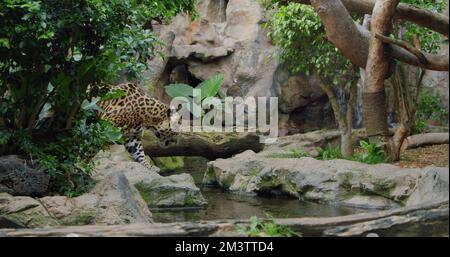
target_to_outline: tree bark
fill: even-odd
[[[402,150],[404,150],[421,147],[423,146],[432,145],[449,144],[449,133],[425,133],[427,134],[422,134],[414,135],[409,137],[404,141],[402,146]]]
[[[354,67],[353,72],[353,78],[349,94],[349,99],[347,103],[346,118],[346,127],[341,139],[341,152],[344,157],[350,157],[354,155],[353,140],[352,134],[353,126],[353,119],[356,105],[358,88],[358,78],[356,77],[357,67]]]
[[[260,152],[265,146],[259,142],[259,136],[255,133],[204,133],[184,132],[180,134],[178,144],[170,146],[166,148],[160,146],[157,139],[151,131],[146,131],[142,141],[145,153],[151,157],[184,156],[199,156],[204,157],[210,160],[214,160],[218,158],[228,158],[234,155],[248,150],[252,150],[255,152]]]
[[[329,85],[321,78],[317,74],[317,81],[320,87],[326,94],[333,110],[334,116],[338,124],[339,130],[341,134],[341,153],[343,157],[349,157],[353,155],[352,140],[352,125],[350,122],[350,126],[347,122],[347,119],[353,119],[353,113],[349,115],[347,109],[347,115],[343,115],[337,99],[336,94],[333,89],[333,86]]]
[[[370,32],[362,26],[355,23],[343,3],[339,0],[311,0],[310,2],[320,17],[323,24],[324,24],[328,40],[336,46],[346,58],[359,67],[365,68],[367,63],[370,43],[372,36]],[[449,71],[449,62],[448,55],[443,56],[424,53],[427,63],[424,64],[417,56],[401,47],[397,45],[390,45],[391,53],[393,58],[408,64],[430,70]]]
[[[396,9],[395,14],[395,18],[412,22],[420,26],[425,27],[444,35],[448,37],[449,35],[449,17],[435,12],[423,9],[418,8],[413,5],[404,3],[400,3]],[[341,0],[342,3],[349,12],[353,12],[363,14],[372,14],[373,9],[375,5],[376,0]],[[314,1],[306,0],[288,0],[288,2],[295,2],[303,4],[310,4]]]
[[[376,36],[377,34],[384,35],[389,35],[392,25],[392,20],[399,0],[377,0],[372,14],[371,28],[372,34],[366,70],[366,78],[363,90],[363,103],[364,121],[367,135],[370,141],[378,140],[377,136],[384,136],[387,147],[387,151],[391,160],[395,161],[399,159],[399,150],[402,142],[407,135],[408,129],[401,124],[392,138],[389,137],[389,130],[387,120],[387,109],[385,87],[385,81],[390,75],[389,71],[391,62],[389,49],[385,43]],[[398,143],[401,143],[396,152]]]
[[[372,36],[370,45],[367,65],[365,70],[366,72],[365,84],[363,88],[363,102],[364,120],[367,134],[369,137],[389,134],[388,133],[386,97],[384,81],[390,76],[389,71],[391,63],[389,50],[386,44],[385,44],[375,36],[377,34],[388,35],[392,26],[391,22],[397,5],[400,0],[378,0],[375,5],[372,16],[371,26]]]
[[[326,93],[328,97],[333,110],[333,112],[338,123],[339,129],[341,136],[340,148],[342,156],[346,158],[353,156],[353,146],[352,129],[353,115],[356,102],[357,90],[357,79],[353,77],[353,79],[349,95],[351,96],[347,103],[347,109],[345,115],[343,115],[343,112],[339,106],[336,95],[333,89],[333,86],[329,85],[319,76],[317,76],[318,83],[322,90]]]

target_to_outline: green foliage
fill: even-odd
[[[88,85],[95,87],[100,83],[114,81],[119,75],[124,74],[131,78],[139,77],[143,70],[149,68],[147,60],[158,53],[157,48],[162,43],[148,27],[149,21],[169,19],[179,12],[184,11],[194,13],[196,0],[179,0],[175,1],[159,0],[126,0],[122,1],[106,0],[61,1],[55,0],[1,0],[0,5],[0,80],[2,84],[0,94],[9,101],[2,101],[0,108],[9,110],[4,123],[11,129],[32,128],[36,115],[45,103],[50,103],[57,111],[55,120],[61,128],[67,121],[73,118],[73,114],[86,97],[86,89]],[[48,92],[48,84],[54,85],[54,89]],[[7,91],[9,96],[4,96]]]
[[[200,99],[202,104],[204,100],[210,97],[220,96],[219,92],[222,85],[224,81],[224,74],[220,74],[202,82],[195,88],[189,85],[185,84],[171,84],[165,87],[165,91],[169,96],[173,98],[178,97],[184,97],[187,101],[187,106],[192,112],[192,106],[194,102],[193,95],[193,89],[201,89],[201,94]]]
[[[294,3],[290,3],[287,5],[274,7],[275,12],[270,19],[267,25],[269,29],[268,35],[281,50],[280,57],[283,62],[287,64],[290,69],[294,74],[300,72],[308,74],[313,71],[337,86],[344,77],[352,75],[352,64],[340,54],[339,50],[326,40],[326,36],[324,27],[318,15],[311,6]]]
[[[224,81],[224,76],[223,74],[219,74],[201,83],[196,89],[200,89],[201,91],[201,99],[202,101],[207,98],[216,96],[218,94],[221,87]]]
[[[320,147],[315,150],[317,150],[319,154],[317,158],[317,159],[322,160],[323,160],[342,159],[343,157],[341,153],[340,148],[341,147],[337,146],[328,145],[325,149],[321,148]]]
[[[288,227],[283,225],[280,225],[275,222],[274,218],[267,214],[268,219],[264,220],[260,220],[255,215],[250,218],[250,226],[237,225],[238,231],[247,235],[247,236],[254,237],[268,236],[271,237],[301,237],[302,234],[294,231]]]
[[[100,90],[106,83],[111,83],[121,75],[125,75],[129,78],[139,78],[143,70],[149,69],[147,60],[151,57],[160,54],[157,49],[162,43],[151,30],[151,20],[168,21],[181,11],[195,15],[196,0],[85,0],[73,1],[51,0],[0,0],[0,152],[19,153],[33,158],[37,165],[51,174],[57,186],[56,191],[63,192],[69,195],[77,195],[88,187],[88,176],[93,167],[90,158],[107,143],[122,141],[120,131],[107,122],[97,120],[95,112],[102,111],[97,104],[100,100],[116,99],[123,96],[123,92],[117,91],[105,94],[109,90]]]
[[[365,141],[360,141],[360,147],[364,151],[355,153],[352,157],[344,158],[341,153],[340,146],[338,145],[336,146],[328,145],[324,148],[317,147],[316,149],[318,153],[317,160],[325,160],[346,159],[360,162],[370,164],[384,163],[388,162],[388,158],[385,154],[381,145],[368,143]],[[279,158],[296,158],[311,157],[306,151],[300,149],[292,151],[292,155],[286,156],[273,156]]]
[[[292,154],[293,158],[297,158],[310,157],[310,154],[304,150],[302,149],[294,149],[296,150],[292,150]]]
[[[388,162],[388,158],[385,153],[382,146],[379,144],[369,143],[365,141],[360,141],[360,147],[365,151],[362,153],[355,153],[355,154],[352,159],[356,161],[357,161],[369,164],[373,164],[384,163]]]
[[[417,36],[421,44],[421,48],[426,51],[432,53],[436,53],[440,50],[443,39],[440,34],[431,30],[417,25],[411,22],[397,21],[396,27],[398,31],[402,27],[406,28],[406,32],[402,39],[406,40],[413,43],[413,39],[415,34]],[[411,4],[419,8],[437,12],[442,13],[447,5],[448,5],[448,1],[440,0],[401,0],[401,2]]]
[[[419,134],[425,132],[427,128],[430,121],[438,122],[441,124],[448,124],[448,119],[449,113],[447,109],[442,105],[439,94],[433,94],[431,90],[424,90],[421,94],[420,102],[418,103],[417,110],[415,115],[414,122],[411,126],[411,132],[414,134]]]
[[[224,81],[224,74],[219,74],[199,84],[195,89],[201,89],[201,101],[209,97],[213,97],[217,95]],[[168,95],[173,98],[178,97],[192,98],[194,89],[192,86],[185,84],[171,84],[167,86],[166,85],[165,90]]]
[[[87,190],[93,185],[93,181],[88,177],[94,168],[94,164],[91,160],[99,150],[101,150],[107,145],[113,143],[124,143],[120,130],[107,121],[102,121],[88,122],[89,119],[95,119],[95,112],[99,107],[95,107],[95,100],[85,105],[83,112],[83,116],[73,129],[66,133],[60,133],[55,135],[55,139],[49,142],[34,140],[25,132],[19,132],[15,134],[13,138],[17,141],[21,149],[32,157],[33,160],[36,159],[36,163],[39,168],[47,172],[52,178],[52,189],[57,192],[73,197],[79,195]]]

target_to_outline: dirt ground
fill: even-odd
[[[407,168],[420,168],[433,165],[439,167],[449,167],[449,144],[444,144],[442,145],[437,145],[422,147],[414,149],[406,150],[406,152],[402,153],[400,162],[394,164]]]

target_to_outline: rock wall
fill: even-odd
[[[198,7],[200,18],[194,21],[185,15],[179,15],[169,24],[163,25],[153,24],[154,29],[167,44],[164,50],[167,59],[155,58],[149,62],[154,72],[148,72],[147,77],[154,89],[153,94],[160,99],[168,103],[170,99],[164,92],[164,86],[171,83],[187,83],[194,86],[202,81],[220,73],[224,74],[225,80],[222,91],[229,96],[279,97],[280,123],[280,134],[305,132],[326,127],[335,127],[334,117],[326,96],[312,78],[290,74],[285,67],[277,61],[277,48],[272,45],[268,37],[264,24],[267,19],[265,12],[258,2],[253,0],[199,0]]]

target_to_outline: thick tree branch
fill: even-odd
[[[409,21],[430,29],[444,35],[448,37],[449,35],[449,17],[435,12],[423,9],[418,8],[413,5],[408,4],[404,3],[400,3],[396,9],[395,18]],[[341,0],[341,1],[348,11],[357,13],[366,14],[371,14],[376,1],[377,0]],[[286,0],[289,2],[295,2],[305,4],[311,4],[312,1],[308,0]]]
[[[346,57],[354,64],[361,68],[365,68],[367,63],[371,33],[361,25],[355,23],[341,0],[309,0],[319,15],[325,27],[328,40],[334,44],[342,53]],[[418,57],[403,48],[396,45],[391,45],[391,54],[393,58],[408,64],[430,70],[449,71],[449,62],[448,55],[435,55],[424,53],[425,57],[429,63],[423,65]]]
[[[424,53],[410,44],[404,41],[392,38],[376,33],[375,37],[385,43],[396,45],[397,45],[405,49],[415,55],[419,60],[422,65],[425,65],[429,62],[426,58]]]

